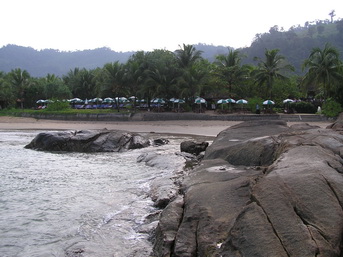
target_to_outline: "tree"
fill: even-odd
[[[235,86],[240,85],[238,84],[247,78],[249,70],[246,66],[242,66],[240,65],[241,61],[241,55],[239,51],[238,50],[234,50],[230,49],[228,55],[219,55],[216,57],[217,63],[216,61],[217,67],[217,68],[214,73],[225,85],[228,90],[228,93],[231,94],[232,92],[232,87]]]
[[[336,10],[332,10],[329,14],[329,15],[331,19],[331,23],[333,23],[333,17],[335,17],[336,16],[335,11]]]
[[[69,87],[71,91],[73,96],[76,97],[83,99],[90,98],[97,96],[99,92],[98,91],[96,80],[96,74],[95,70],[80,69],[76,68],[75,69],[70,71],[67,76],[66,75],[63,79],[65,83]]]
[[[262,59],[256,57],[255,60],[259,61],[257,69],[253,71],[253,75],[255,79],[255,83],[261,87],[266,86],[265,91],[265,97],[270,97],[271,100],[273,97],[272,91],[274,83],[276,79],[287,80],[285,73],[289,71],[294,71],[294,67],[284,62],[285,58],[281,55],[279,55],[279,49],[275,49],[269,50],[265,49],[265,58],[264,62]]]
[[[109,96],[112,96],[118,100],[116,103],[117,109],[119,113],[119,99],[122,88],[123,90],[124,80],[124,73],[123,64],[121,64],[117,61],[113,63],[109,63],[105,64],[102,70],[101,75],[102,79],[101,84],[102,82],[102,94]]]
[[[184,43],[182,48],[180,45],[180,49],[176,50],[175,52],[178,63],[181,68],[186,68],[190,67],[197,61],[203,58],[201,57],[202,51],[198,51],[193,45],[185,45]]]
[[[342,38],[343,36],[343,19],[342,19],[336,22],[336,28],[339,32],[339,36],[340,34]]]
[[[8,81],[4,78],[0,76],[0,109],[6,108],[6,107],[10,106],[15,103],[15,99],[16,99],[14,90],[13,89],[13,88]]]
[[[195,85],[195,83],[201,81],[200,77],[202,77],[202,72],[195,65],[202,60],[201,53],[202,55],[202,51],[198,51],[193,45],[187,45],[183,44],[183,47],[175,51],[176,60],[178,65],[180,69],[181,75],[178,80],[178,84],[182,87],[181,91],[181,95],[185,96],[187,99],[187,101],[191,101],[194,99],[195,95],[198,91],[200,85]]]
[[[9,74],[10,78],[10,82],[15,89],[16,89],[17,95],[17,102],[19,102],[21,106],[22,110],[24,107],[25,95],[25,91],[30,85],[30,75],[26,70],[22,70],[19,68],[12,70]]]
[[[322,25],[318,25],[317,27],[317,31],[320,36],[324,31],[325,29],[326,28]]]
[[[311,25],[311,26],[308,27],[308,33],[311,38],[313,38],[313,36],[316,31],[316,27]]]
[[[179,96],[185,98],[192,103],[193,103],[194,98],[196,95],[200,96],[202,92],[202,87],[206,84],[207,80],[208,70],[207,71],[208,64],[207,66],[206,61],[202,62],[199,62],[193,65],[189,68],[185,70],[181,77],[180,76],[178,80],[178,84],[180,91]]]
[[[302,85],[306,87],[313,85],[318,89],[322,89],[323,91],[324,98],[333,97],[337,88],[334,88],[343,80],[342,69],[342,62],[339,58],[339,51],[335,48],[331,46],[327,43],[323,49],[318,48],[313,48],[308,58],[304,61],[303,66],[303,70],[307,68],[308,70],[303,79]]]

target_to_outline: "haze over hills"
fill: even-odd
[[[44,77],[48,74],[54,74],[57,76],[62,76],[68,73],[71,69],[78,68],[92,69],[105,66],[104,64],[117,61],[125,63],[134,52],[117,52],[105,47],[96,49],[71,52],[67,52],[51,49],[47,49],[38,51],[30,47],[25,47],[14,45],[6,45],[0,49],[0,71],[9,72],[13,69],[20,68],[29,72],[32,77]],[[263,58],[265,49],[280,49],[280,54],[286,57],[287,61],[291,64],[295,66],[297,73],[301,73],[301,64],[308,56],[313,47],[323,47],[327,42],[336,48],[343,54],[343,20],[338,20],[334,22],[327,21],[318,21],[314,24],[305,24],[305,26],[295,26],[285,31],[277,26],[271,27],[268,33],[261,34],[257,34],[250,47],[239,49],[245,56],[242,60],[242,64],[256,64],[253,60],[255,56]],[[216,46],[199,43],[193,46],[198,50],[204,51],[202,56],[212,62],[215,60],[215,56],[228,53],[228,47],[224,46]]]

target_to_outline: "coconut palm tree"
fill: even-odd
[[[186,68],[191,67],[194,63],[202,58],[201,56],[202,52],[203,51],[196,50],[196,48],[192,45],[185,45],[184,43],[182,48],[180,45],[180,49],[176,50],[175,53],[177,60],[178,63],[181,68]]]
[[[16,68],[9,73],[10,78],[10,82],[12,85],[17,91],[17,98],[21,105],[21,108],[24,108],[25,94],[25,90],[29,87],[30,83],[30,74],[25,70],[21,70],[20,68]]]
[[[104,65],[101,75],[102,79],[101,84],[102,82],[102,93],[108,96],[112,96],[116,98],[118,100],[116,104],[119,113],[119,99],[120,95],[119,95],[123,89],[124,81],[125,70],[124,69],[124,65],[119,63],[117,60],[116,62],[112,63],[108,63]]]
[[[307,87],[313,85],[317,88],[322,89],[323,94],[325,99],[326,98],[334,95],[335,91],[335,87],[339,82],[343,80],[342,69],[342,62],[339,58],[339,51],[335,48],[326,43],[324,49],[317,48],[313,48],[308,58],[304,61],[303,66],[303,70],[309,68],[303,79],[302,85]]]
[[[244,80],[248,76],[249,70],[246,66],[242,66],[240,65],[241,61],[241,56],[240,51],[230,49],[228,55],[218,55],[216,58],[217,69],[215,71],[215,75],[221,80],[225,83],[230,95],[231,95],[232,89],[233,86],[238,85],[238,83]]]
[[[265,85],[266,87],[266,93],[265,97],[270,97],[272,100],[272,89],[276,79],[287,80],[286,72],[290,71],[294,71],[294,67],[291,65],[285,63],[285,57],[279,54],[279,49],[274,49],[270,50],[266,49],[265,52],[265,61],[260,58],[256,57],[253,59],[259,61],[257,69],[252,72],[252,74],[255,79],[255,83],[261,87]]]

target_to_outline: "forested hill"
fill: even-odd
[[[343,19],[332,21],[327,20],[323,21],[308,22],[303,26],[294,26],[287,31],[277,26],[271,27],[268,33],[259,34],[253,39],[250,47],[239,49],[246,57],[241,59],[243,64],[256,64],[253,59],[256,57],[264,58],[264,53],[266,49],[280,49],[280,54],[286,57],[289,63],[296,67],[297,74],[301,73],[301,66],[303,62],[309,55],[311,51],[314,47],[322,47],[327,43],[339,50],[342,58],[343,54]],[[13,45],[8,45],[0,48],[0,71],[9,72],[13,69],[20,68],[29,72],[31,76],[38,77],[45,77],[48,73],[60,76],[67,74],[71,69],[80,68],[93,69],[99,67],[103,67],[104,64],[117,61],[125,63],[134,52],[116,52],[108,48],[100,48],[92,50],[87,50],[71,52],[66,52],[50,49],[38,51],[32,48]],[[228,53],[228,47],[224,46],[217,46],[202,44],[193,45],[198,50],[203,51],[202,56],[212,62],[215,60],[215,56]]]
[[[318,20],[314,22],[308,22],[303,26],[300,25],[291,27],[287,32],[277,26],[271,27],[268,33],[261,34],[257,34],[250,47],[239,50],[247,57],[242,59],[243,64],[254,63],[254,57],[258,57],[263,58],[264,56],[265,49],[280,49],[280,54],[286,57],[286,60],[295,67],[298,74],[301,73],[301,67],[304,60],[309,57],[311,50],[316,47],[323,49],[326,43],[328,43],[339,51],[341,55],[341,60],[343,57],[343,19],[335,21],[323,20]]]

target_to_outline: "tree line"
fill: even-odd
[[[290,65],[278,49],[265,49],[263,57],[255,57],[256,65],[241,63],[245,56],[238,50],[228,49],[228,53],[217,55],[215,61],[211,62],[202,57],[202,51],[197,50],[193,45],[184,44],[174,52],[159,49],[149,52],[139,51],[130,56],[127,62],[123,63],[116,62],[106,63],[103,67],[94,69],[76,68],[69,71],[66,75],[59,77],[53,74],[49,74],[45,77],[31,77],[27,70],[14,69],[7,73],[0,71],[0,102],[1,108],[10,108],[14,107],[27,108],[32,108],[36,106],[36,101],[40,99],[68,99],[77,97],[82,99],[129,96],[134,96],[149,101],[155,97],[166,98],[183,98],[189,103],[194,102],[195,97],[199,96],[209,99],[231,98],[236,99],[258,97],[264,99],[271,99],[277,102],[287,98],[315,98],[326,99],[331,98],[341,103],[343,99],[343,70],[342,61],[336,48],[328,44],[323,48],[313,48],[303,63],[304,76],[294,74],[294,67]]]

